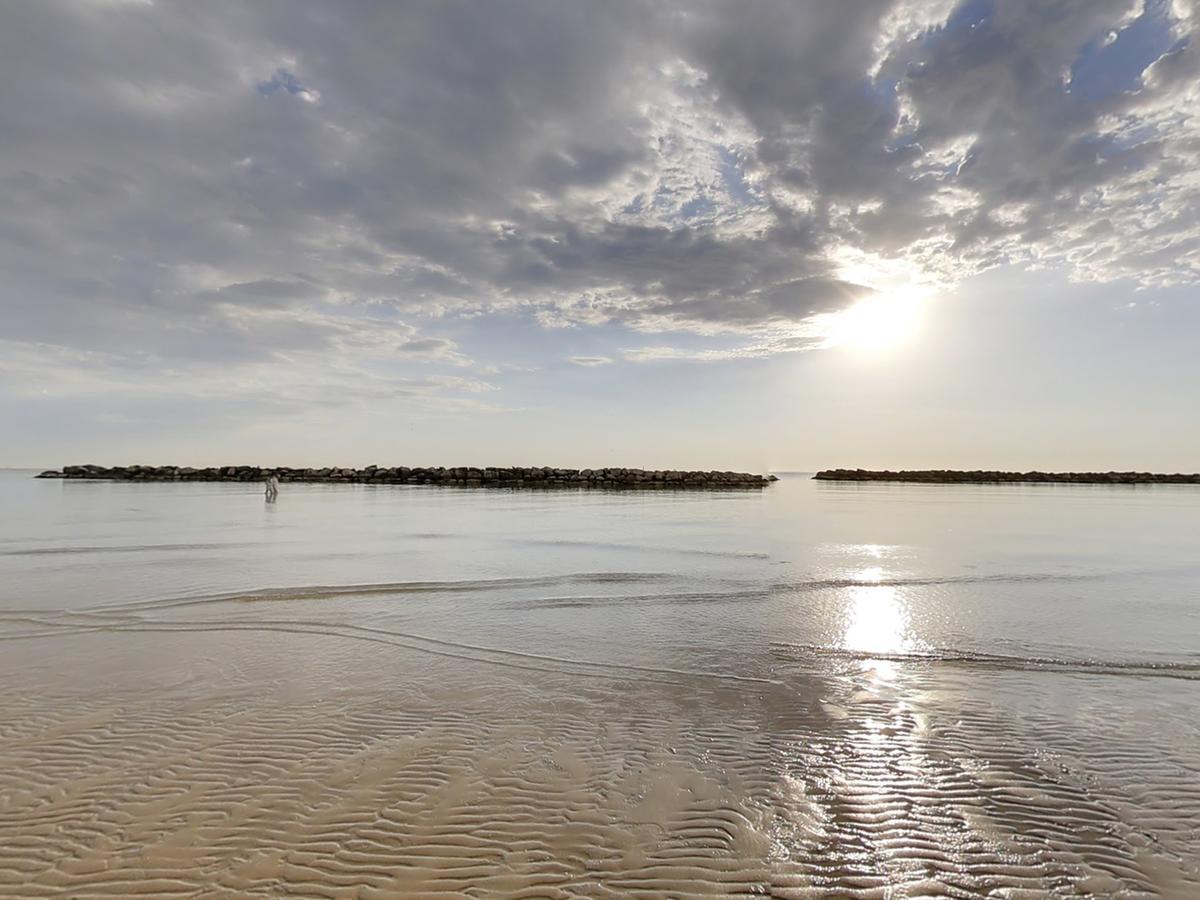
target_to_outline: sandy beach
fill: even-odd
[[[996,703],[976,696],[974,672],[899,672],[887,664],[850,661],[819,674],[805,656],[779,649],[775,678],[741,679],[487,651],[414,636],[326,626],[291,609],[320,601],[300,593],[264,601],[236,598],[195,605],[55,617],[6,614],[0,740],[0,895],[16,897],[670,897],[703,896],[850,897],[939,896],[1042,897],[1064,889],[1080,896],[1195,896],[1200,791],[1194,757],[1174,758],[1152,722],[1099,722],[1094,732],[1063,736],[1056,710],[1033,703],[1023,720],[1002,719]],[[1154,678],[1159,712],[1180,727],[1197,695],[1194,681]],[[1031,686],[1028,673],[996,670],[989,677],[996,695],[1018,694]]]

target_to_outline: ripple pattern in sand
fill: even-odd
[[[771,679],[732,679],[723,675],[507,654],[480,645],[361,633],[347,626],[284,627],[270,603],[270,618],[202,617],[192,603],[177,617],[148,618],[146,609],[97,611],[84,616],[14,615],[5,651],[0,709],[0,897],[660,897],[741,896],[878,898],[1194,897],[1200,895],[1200,767],[1182,749],[1200,742],[1186,713],[1200,697],[1192,680],[1115,677],[1093,672],[1013,671],[785,653]],[[1184,729],[1167,740],[1144,723],[1113,716],[1152,696],[1159,707],[1149,721]],[[1112,702],[1065,710],[1073,679],[1108,679],[1112,687],[1079,694]],[[56,645],[54,667],[37,647]]]

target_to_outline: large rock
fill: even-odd
[[[867,481],[946,484],[983,483],[1066,483],[1089,484],[1200,484],[1200,474],[1160,474],[1141,472],[1083,472],[1051,473],[1038,471],[1018,472],[974,470],[900,470],[829,469],[818,472],[813,477],[818,480],[859,482]]]
[[[763,487],[778,479],[773,476],[723,471],[648,470],[612,467],[603,469],[577,469],[546,467],[381,467],[373,464],[362,469],[235,466],[196,468],[192,467],[135,465],[124,467],[104,467],[89,464],[65,466],[62,470],[46,470],[36,478],[80,478],[134,481],[165,481],[188,480],[254,482],[273,474],[284,482],[324,482],[380,484],[424,484],[502,487],[548,487],[661,488],[746,488]]]

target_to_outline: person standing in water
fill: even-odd
[[[265,495],[267,501],[273,501],[277,498],[279,481],[276,474],[272,473],[268,478],[266,482]]]

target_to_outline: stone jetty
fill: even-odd
[[[727,471],[652,470],[623,468],[574,469],[545,467],[384,467],[373,465],[362,468],[310,468],[235,466],[205,467],[132,465],[111,467],[92,465],[71,465],[59,470],[46,470],[35,477],[44,478],[131,481],[191,481],[258,482],[274,474],[282,482],[426,485],[520,488],[549,488],[558,487],[636,489],[686,489],[761,488],[777,480],[775,476]]]
[[[973,470],[899,470],[829,469],[814,474],[816,480],[925,483],[938,484],[990,483],[1059,483],[1082,484],[1200,484],[1200,474],[1162,474],[1142,472],[1077,472],[1061,473],[1034,471],[1016,472]]]

